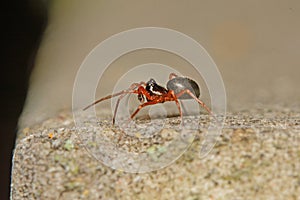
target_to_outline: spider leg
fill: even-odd
[[[152,100],[154,101],[150,101],[142,104],[138,106],[138,107],[135,111],[131,116],[130,119],[133,119],[138,112],[144,107],[149,105],[153,105],[161,102],[157,100]]]
[[[113,126],[115,123],[115,119],[118,107],[120,102],[122,98],[126,96],[128,93],[124,93],[126,94],[122,94],[118,99],[116,103],[115,110],[114,108],[113,122]]]
[[[123,94],[127,94],[128,91],[126,90],[122,90],[124,91],[121,91],[117,93],[110,95],[107,96],[99,99],[91,104],[85,107],[83,110],[86,110],[91,107],[101,102],[102,101],[112,98],[116,96],[122,95]]]
[[[178,77],[178,75],[174,73],[170,73],[169,77],[169,81],[170,80],[174,78]]]
[[[145,82],[141,82],[139,83],[134,83],[130,86],[129,91],[123,94],[121,94],[121,95],[118,99],[116,103],[115,110],[114,108],[113,122],[113,126],[115,123],[115,119],[119,104],[123,97],[124,98],[127,94],[131,93],[135,93],[134,90],[139,87],[143,85],[147,85],[146,84]]]
[[[183,126],[184,121],[183,123],[183,116],[181,106],[176,95],[175,95],[174,91],[170,90],[169,92],[170,92],[172,97],[175,102],[180,114],[181,122]]]
[[[186,89],[184,90],[183,90],[180,92],[176,94],[177,99],[178,98],[184,94],[186,93],[188,94],[199,103],[202,107],[206,109],[208,113],[214,117],[216,120],[216,118],[212,112],[206,105],[206,104],[196,97],[190,90]]]
[[[140,82],[142,83],[136,83],[132,84],[130,88],[125,90],[123,90],[114,94],[109,95],[105,97],[101,98],[89,105],[84,108],[83,110],[86,110],[91,107],[105,100],[121,95],[126,94],[132,93],[136,93],[136,91],[133,92],[131,88],[131,87],[135,88],[141,86],[141,85],[145,85],[145,82]]]

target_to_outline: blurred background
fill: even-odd
[[[194,0],[187,2],[169,0],[161,1],[145,1],[131,0],[124,2],[91,0],[87,2],[67,0],[61,1],[56,0],[51,3],[49,11],[49,24],[46,28],[42,43],[38,52],[31,78],[31,84],[26,104],[19,122],[20,127],[26,127],[39,122],[55,114],[61,110],[70,108],[71,104],[72,94],[76,73],[86,57],[99,43],[113,35],[131,29],[139,27],[162,27],[172,29],[184,33],[198,42],[206,49],[218,67],[225,85],[227,96],[227,106],[229,111],[237,111],[253,108],[273,108],[279,106],[297,107],[300,97],[300,93],[295,86],[299,85],[300,63],[299,57],[300,47],[300,28],[299,24],[300,14],[300,2],[295,0],[282,1],[267,0],[262,2],[258,0],[241,1],[235,0],[225,1],[202,1]],[[156,51],[141,50],[132,52],[121,57],[111,64],[100,82],[96,96],[100,97],[111,92],[115,83],[126,71],[135,66],[145,63],[154,62],[164,64],[174,68],[183,74],[194,78],[194,72],[183,59]],[[209,98],[209,94],[203,91],[204,99]]]
[[[0,86],[1,90],[1,104],[0,127],[1,141],[0,139],[1,156],[0,173],[1,171],[0,186],[0,199],[8,199],[9,195],[10,172],[12,151],[14,146],[17,129],[17,122],[23,106],[26,95],[26,91],[28,87],[28,79],[33,65],[36,52],[43,31],[47,21],[47,11],[44,3],[40,1],[25,0],[21,1],[8,1],[2,5],[1,19],[3,20],[1,34],[2,43],[1,60]]]
[[[1,83],[2,92],[1,133],[2,138],[1,143],[1,169],[4,175],[1,179],[3,185],[1,195],[8,195],[9,183],[9,173],[11,158],[11,151],[13,147],[18,117],[21,113],[26,95],[27,100],[19,123],[20,127],[26,127],[39,122],[54,115],[62,109],[71,107],[73,85],[76,73],[82,62],[91,50],[102,41],[114,34],[133,28],[149,26],[165,27],[179,31],[198,41],[209,53],[217,65],[223,78],[227,95],[228,110],[236,112],[254,108],[269,108],[284,107],[299,108],[300,96],[299,87],[300,61],[299,57],[300,47],[300,2],[296,0],[268,0],[264,1],[254,0],[204,1],[194,0],[185,2],[170,0],[161,1],[157,0],[149,1],[132,0],[124,1],[109,1],[91,0],[87,2],[72,0],[53,0],[50,5],[46,5],[47,1],[26,0],[7,4],[3,7],[4,28],[2,32],[3,43]],[[193,77],[193,71],[185,66],[185,61],[160,52],[149,52],[145,51],[132,53],[122,57],[112,64],[100,84],[97,96],[111,92],[115,83],[123,72],[137,65],[149,62],[155,62],[173,66],[183,74]],[[30,73],[34,64],[35,68],[32,72],[30,90],[26,93]],[[41,33],[45,33],[42,40]]]

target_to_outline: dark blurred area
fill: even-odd
[[[0,199],[8,199],[10,190],[10,174],[12,153],[15,143],[18,117],[22,111],[28,85],[29,76],[34,63],[34,60],[39,43],[47,21],[47,11],[45,1],[27,0],[21,1],[9,1],[1,5],[3,10],[1,13],[3,21],[2,25],[2,51],[0,81],[1,93],[1,122],[0,126],[1,140],[1,163],[0,167],[1,175],[1,184]]]

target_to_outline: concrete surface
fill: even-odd
[[[215,147],[208,156],[202,159],[198,158],[201,142],[207,130],[204,125],[197,133],[195,140],[187,151],[174,163],[163,169],[147,173],[127,173],[121,170],[114,170],[104,165],[93,157],[86,149],[85,142],[77,137],[72,118],[70,113],[61,113],[58,117],[49,119],[40,124],[30,128],[23,129],[21,136],[24,138],[19,141],[15,151],[12,185],[12,199],[19,199],[294,199],[299,199],[300,187],[300,117],[299,110],[291,110],[287,108],[273,110],[254,110],[236,113],[228,113],[223,131]],[[127,136],[119,138],[119,134],[114,133],[110,141],[117,141],[116,144],[126,144]],[[162,133],[155,133],[149,141],[153,141]],[[138,143],[132,143],[127,151],[132,151]],[[162,137],[159,141],[163,141],[168,137]],[[144,142],[150,138],[143,138]],[[100,144],[102,140],[95,140]],[[151,149],[151,145],[145,148]],[[146,151],[150,155],[151,151]],[[111,152],[106,152],[109,156]],[[144,148],[136,148],[140,150]]]

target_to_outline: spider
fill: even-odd
[[[165,88],[157,84],[155,80],[151,78],[148,82],[133,83],[128,89],[120,91],[120,92],[113,94],[107,96],[99,99],[86,107],[82,110],[85,110],[103,101],[114,97],[119,96],[116,104],[112,121],[114,126],[115,122],[115,119],[119,104],[123,97],[124,97],[128,94],[137,94],[138,99],[141,103],[135,111],[131,115],[130,119],[133,119],[136,115],[143,107],[159,103],[163,103],[167,101],[175,101],[182,121],[182,112],[180,104],[178,99],[193,99],[199,103],[202,107],[206,109],[209,114],[213,115],[210,109],[198,98],[200,95],[200,90],[198,84],[193,80],[189,78],[185,77],[180,77],[174,73],[169,74],[169,80],[167,83],[167,87]]]

